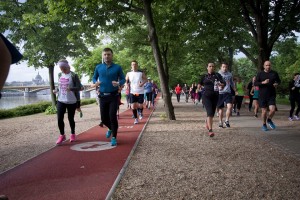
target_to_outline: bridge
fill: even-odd
[[[24,92],[24,96],[27,97],[37,96],[37,92],[44,90],[50,89],[50,85],[36,85],[32,86],[5,86],[2,88],[2,92],[9,91],[13,91]],[[91,85],[86,84],[84,86],[83,84],[84,89],[82,92],[82,97],[90,97],[90,92],[94,90],[95,90],[95,88],[90,86]],[[56,86],[57,88],[57,85]]]

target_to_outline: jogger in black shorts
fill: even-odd
[[[218,101],[219,91],[219,87],[224,87],[226,83],[225,82],[222,77],[219,73],[214,72],[214,64],[212,63],[208,63],[207,69],[208,73],[204,75],[201,79],[199,83],[203,88],[204,86],[204,92],[202,98],[203,103],[206,109],[207,114],[206,127],[208,129],[209,133],[208,133],[210,137],[214,137],[214,133],[212,130],[213,119]]]

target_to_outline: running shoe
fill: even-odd
[[[256,118],[258,118],[258,115],[256,114],[253,116]]]
[[[210,129],[208,134],[210,137],[214,137],[215,133],[214,135],[214,132],[211,130]]]
[[[71,134],[70,138],[70,142],[74,142],[75,140],[75,136],[76,138],[75,134]]]
[[[293,121],[293,118],[291,117],[288,118],[289,121]]]
[[[219,128],[224,128],[223,125],[223,123],[221,122],[219,122]]]
[[[117,141],[115,137],[112,137],[111,140],[111,146],[117,146]]]
[[[108,129],[108,131],[106,133],[106,138],[110,138],[112,131]]]
[[[57,141],[56,142],[57,145],[59,145],[63,143],[66,139],[65,135],[60,135]]]
[[[134,121],[134,124],[138,124],[139,123],[137,117]]]
[[[265,124],[263,124],[262,129],[262,131],[268,131],[267,125]]]
[[[274,123],[273,123],[271,119],[268,119],[267,122],[269,126],[271,129],[275,129],[276,127]]]
[[[139,118],[141,121],[143,119],[143,115],[144,114],[140,113]]]
[[[295,115],[294,116],[295,120],[300,120],[299,116]]]
[[[229,121],[225,121],[224,124],[228,129],[230,126]]]

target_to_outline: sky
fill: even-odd
[[[6,82],[19,81],[23,82],[26,81],[32,81],[32,79],[34,79],[38,73],[40,74],[44,81],[48,81],[49,80],[49,76],[48,69],[47,67],[36,69],[33,67],[28,67],[27,62],[20,62],[20,63],[16,65],[16,64],[11,65],[10,69]],[[55,66],[54,71],[54,81],[57,82],[58,76],[57,76],[60,71],[59,67],[57,66]],[[88,83],[88,79],[87,77],[83,77],[81,81],[82,81],[83,84]],[[74,69],[72,66],[72,61],[70,60],[68,60],[71,67],[71,70],[74,71]]]

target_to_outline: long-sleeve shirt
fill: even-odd
[[[118,90],[118,86],[113,86],[112,81],[118,81],[119,83],[119,85],[124,85],[125,81],[125,76],[121,67],[121,66],[114,63],[113,63],[109,66],[108,67],[106,63],[103,63],[96,66],[93,77],[93,83],[96,83],[99,79],[100,84],[99,91],[104,93],[108,93],[117,92]]]

